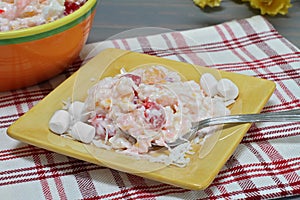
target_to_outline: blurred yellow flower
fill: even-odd
[[[273,15],[280,14],[284,15],[288,13],[288,8],[290,8],[291,7],[290,0],[242,0],[245,1],[249,1],[250,4],[252,8],[260,9],[261,13],[262,14],[266,14]]]
[[[220,6],[220,4],[221,0],[194,0],[194,3],[202,8],[204,8],[206,6],[215,7]]]
[[[275,15],[279,14],[286,15],[288,12],[288,8],[290,8],[292,6],[290,2],[290,0],[243,0],[241,1],[248,2],[249,2],[251,7],[256,9],[260,9],[261,13],[262,14]],[[203,8],[206,6],[215,7],[220,6],[221,0],[193,0],[196,5],[202,8]]]

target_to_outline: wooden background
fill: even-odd
[[[257,10],[250,8],[248,3],[242,3],[241,0],[222,0],[221,7],[215,8],[207,8],[203,10],[196,6],[192,0],[100,0],[100,2],[97,6],[97,11],[92,30],[89,37],[88,42],[89,43],[106,40],[107,39],[114,35],[127,30],[144,27],[157,27],[175,30],[183,30],[199,28],[217,24],[235,19],[240,19],[249,17],[260,14],[259,10]],[[299,48],[300,48],[300,0],[292,0],[293,7],[289,9],[289,14],[284,16],[280,15],[274,16],[265,16],[280,33]]]

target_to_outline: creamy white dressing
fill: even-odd
[[[151,66],[153,67],[141,68],[128,73],[124,71],[120,74],[113,77],[104,78],[89,89],[88,94],[83,106],[78,106],[82,111],[86,123],[95,128],[95,135],[91,143],[100,148],[110,149],[136,157],[147,159],[154,162],[159,162],[176,165],[182,167],[186,165],[190,160],[185,156],[191,153],[191,143],[179,145],[175,148],[171,149],[167,144],[181,137],[191,129],[192,123],[210,117],[230,114],[230,110],[226,106],[226,102],[230,101],[234,102],[234,99],[225,98],[218,92],[212,96],[206,91],[210,90],[209,85],[206,81],[200,78],[199,83],[193,80],[187,81],[182,81],[180,75],[161,66]],[[169,151],[168,155],[164,155],[152,157],[153,148],[158,146]],[[213,129],[207,128],[198,133],[202,137]],[[200,83],[205,84],[205,90],[202,88]],[[236,89],[238,87],[230,85],[230,88]],[[213,84],[216,86],[222,79]],[[77,119],[81,119],[76,112]],[[211,77],[206,74],[202,77]],[[237,91],[230,92],[236,94]],[[81,134],[85,134],[83,129]],[[75,139],[79,140],[79,136]]]
[[[66,0],[68,1],[62,0],[0,0],[0,32],[15,30],[31,27],[51,22],[56,20],[64,16],[65,16],[66,12],[72,12],[72,9],[77,9],[87,0]],[[65,2],[68,2],[68,7],[65,6]]]
[[[131,72],[125,72],[112,78],[106,78],[100,81],[88,91],[89,94],[87,100],[85,101],[87,112],[93,112],[91,119],[93,125],[100,130],[98,140],[103,140],[104,136],[102,131],[106,130],[105,134],[112,138],[104,143],[110,146],[114,149],[127,154],[131,154],[135,156],[142,155],[147,158],[151,157],[145,155],[152,151],[152,146],[159,146],[167,148],[170,152],[168,162],[178,165],[183,165],[183,160],[188,163],[188,159],[183,159],[184,155],[191,149],[185,145],[178,147],[176,151],[168,147],[168,142],[172,142],[181,137],[191,129],[192,123],[209,117],[228,114],[230,113],[229,109],[225,107],[224,97],[215,98],[206,93],[201,87],[200,84],[192,80],[188,81],[182,81],[180,75],[161,66],[153,66],[146,68],[140,68]],[[113,126],[115,131],[107,133],[106,126]],[[126,135],[136,139],[128,143]],[[152,160],[159,160],[159,158],[152,158]],[[178,149],[186,149],[179,152]],[[176,160],[174,154],[178,154]],[[202,84],[206,81],[202,79]],[[217,92],[213,95],[217,96]]]

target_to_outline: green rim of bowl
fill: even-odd
[[[73,13],[70,14],[52,22],[45,24],[23,29],[12,31],[4,32],[0,32],[0,45],[4,45],[15,44],[32,41],[48,37],[62,32],[75,26],[80,23],[91,15],[91,14],[95,9],[97,5],[97,0],[88,0],[82,7]]]

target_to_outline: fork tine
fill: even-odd
[[[193,123],[193,125],[191,131],[185,134],[172,143],[168,143],[169,146],[175,146],[180,144],[184,142],[191,141],[196,135],[196,134],[199,130],[209,126],[232,123],[243,123],[264,122],[283,122],[287,121],[292,122],[300,122],[300,109],[293,109],[293,110],[265,113],[252,114],[230,115],[210,118],[202,120],[198,122]]]

